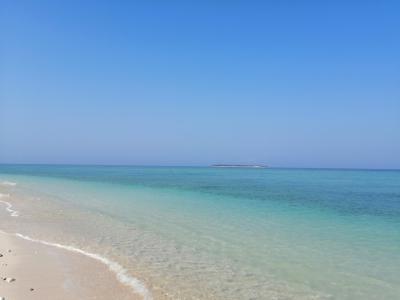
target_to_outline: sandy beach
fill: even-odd
[[[88,257],[61,249],[25,240],[13,235],[1,232],[0,237],[0,299],[10,300],[31,299],[57,299],[61,300],[82,299],[142,299],[135,295],[132,290],[119,282],[113,273],[109,271],[107,266]]]

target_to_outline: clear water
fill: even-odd
[[[243,169],[147,167],[71,166],[43,166],[1,165],[0,170],[0,181],[16,181],[16,186],[1,185],[0,193],[11,193],[10,201],[19,212],[19,218],[13,218],[1,211],[0,225],[2,229],[53,242],[60,242],[100,254],[115,260],[126,267],[131,274],[145,283],[155,299],[400,299],[400,171],[265,169]]]

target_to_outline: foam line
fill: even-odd
[[[87,256],[100,262],[108,266],[109,270],[113,272],[121,283],[129,287],[136,293],[142,296],[144,300],[153,300],[150,292],[140,280],[129,275],[126,269],[116,262],[94,253],[87,252],[78,248],[70,246],[34,239],[19,233],[14,234],[20,238],[33,242],[39,243],[45,245],[59,248]],[[12,205],[8,202],[0,199],[0,203],[6,204],[6,210],[10,212],[10,216],[14,217],[18,217],[19,215],[18,211],[12,209]],[[0,193],[0,198],[7,198],[11,195]]]
[[[6,201],[2,200],[0,200],[0,203],[2,203],[6,205],[6,209],[10,214],[10,216],[14,217],[18,217],[19,215],[18,211],[12,209],[12,204]],[[9,195],[10,194],[1,194],[0,192],[0,198],[4,198],[7,197],[8,199]]]
[[[0,184],[4,185],[9,186],[16,186],[17,183],[9,181],[4,181]]]
[[[140,280],[129,275],[126,269],[122,267],[119,263],[115,262],[97,254],[92,253],[70,246],[34,239],[19,233],[14,234],[20,238],[33,242],[39,243],[44,245],[56,247],[87,256],[100,262],[106,265],[116,276],[119,281],[123,284],[130,287],[134,292],[142,296],[144,300],[151,300],[152,297],[150,292]]]

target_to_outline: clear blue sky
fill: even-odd
[[[265,163],[273,166],[294,167],[333,167],[400,168],[400,3],[395,1],[196,1],[133,1],[1,1],[0,89],[0,163],[78,163],[180,165],[202,165],[212,163]]]

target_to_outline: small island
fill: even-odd
[[[214,164],[210,166],[212,167],[221,168],[268,168],[268,166],[266,165],[260,165],[242,164]]]

